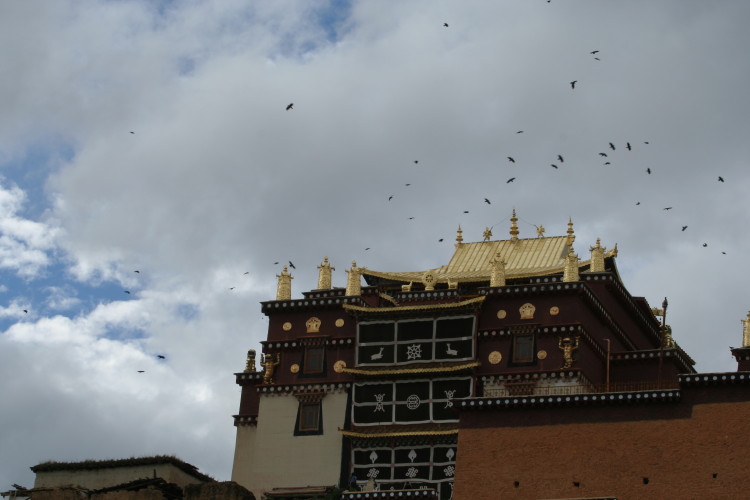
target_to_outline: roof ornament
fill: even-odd
[[[461,226],[459,224],[457,231],[456,242],[456,246],[460,245],[463,241],[462,232]]]
[[[612,255],[613,257],[617,257],[618,253],[618,247],[617,243],[616,243],[613,250],[612,251]]]
[[[540,226],[535,226],[536,228],[537,237],[540,238],[542,238],[543,237],[546,230],[543,225],[538,225]]]
[[[332,288],[332,271],[336,269],[330,265],[327,255],[323,261],[318,267],[319,271],[318,284],[318,290],[328,290]]]
[[[605,248],[601,246],[600,242],[600,238],[597,238],[596,245],[590,248],[591,255],[590,268],[590,272],[605,272],[604,257]]]
[[[519,232],[518,230],[516,212],[514,208],[512,212],[512,217],[510,218],[511,224],[510,234],[511,236],[511,241],[517,241]]]
[[[571,246],[575,240],[575,238],[572,219],[569,218],[567,233],[568,237],[567,235],[566,245]]]
[[[346,296],[357,296],[361,295],[361,283],[360,279],[362,268],[357,267],[356,261],[352,261],[352,265],[351,269],[346,271],[348,275],[347,281],[346,292],[345,291]]]
[[[506,286],[506,278],[505,269],[506,263],[502,259],[499,251],[492,260],[492,267],[490,281],[490,286],[493,287]]]
[[[750,347],[750,310],[747,315],[747,319],[741,320],[743,324],[743,347]]]
[[[491,241],[490,240],[492,236],[492,232],[490,228],[488,227],[486,227],[483,233],[483,237],[485,242]]]
[[[566,260],[563,277],[563,282],[570,282],[579,281],[579,269],[578,264],[579,258],[575,253],[573,247],[571,246]]]
[[[275,275],[278,279],[277,289],[276,300],[291,300],[291,281],[293,277],[288,271],[288,266],[285,265],[280,275]]]

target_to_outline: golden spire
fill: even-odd
[[[276,300],[291,300],[291,281],[293,277],[288,271],[288,266],[285,265],[280,275],[276,275],[278,279],[277,289]]]
[[[492,232],[490,228],[488,227],[486,227],[483,233],[483,237],[485,242],[490,241],[490,240],[492,236]]]
[[[517,220],[515,209],[513,209],[512,213],[512,217],[510,218],[511,224],[510,234],[511,236],[511,241],[517,241],[518,239],[518,235],[519,233],[517,223],[518,218]]]
[[[490,286],[493,287],[501,286],[505,286],[506,282],[505,267],[505,262],[501,258],[501,254],[498,252],[492,260],[492,265],[490,281]]]
[[[565,266],[564,270],[563,281],[568,282],[579,281],[578,257],[575,253],[573,247],[571,246],[567,257]]]
[[[361,268],[357,267],[356,261],[353,261],[351,269],[346,271],[348,275],[347,281],[346,292],[346,296],[355,296],[361,295],[361,283],[360,279],[361,273]]]
[[[536,228],[537,236],[538,238],[542,238],[543,237],[546,230],[543,225],[538,225],[540,226],[535,226]]]
[[[575,240],[575,238],[572,219],[569,219],[567,233],[568,237],[567,235],[566,245],[571,246]]]
[[[618,247],[617,243],[616,243],[612,252],[613,257],[617,257],[618,253]]]
[[[750,347],[750,310],[747,315],[747,319],[741,320],[743,324],[743,347]]]
[[[600,238],[597,238],[595,247],[590,247],[591,256],[590,269],[591,272],[601,272],[605,271],[604,260],[604,254],[605,248],[601,246],[600,242]]]
[[[461,226],[459,225],[457,230],[456,241],[456,246],[460,245],[463,241],[462,232]]]
[[[318,290],[326,290],[331,289],[332,285],[332,271],[336,269],[330,265],[326,255],[321,265],[318,266],[319,271],[318,284]]]

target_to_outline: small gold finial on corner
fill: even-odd
[[[566,245],[571,246],[575,240],[575,238],[572,219],[569,218],[567,233],[567,236]]]
[[[572,282],[579,281],[579,269],[578,265],[579,259],[575,253],[573,247],[571,246],[566,260],[563,277],[563,282]]]
[[[356,261],[352,261],[352,265],[351,269],[346,271],[348,275],[347,281],[346,292],[345,291],[346,296],[356,296],[361,295],[361,282],[360,278],[362,269],[357,267]]]
[[[288,271],[288,266],[284,265],[281,275],[275,275],[278,279],[277,289],[276,300],[291,300],[291,281],[293,277]]]
[[[535,226],[536,228],[537,237],[540,238],[542,238],[543,237],[546,230],[543,225],[538,225],[540,226]]]
[[[463,239],[461,226],[459,224],[457,231],[456,242],[456,246],[457,246],[463,243]]]
[[[318,290],[328,290],[332,288],[332,271],[336,269],[330,265],[327,255],[323,261],[318,267],[319,271],[318,284]]]
[[[516,212],[514,208],[512,212],[512,217],[510,218],[511,224],[510,234],[511,236],[511,241],[516,241],[518,240],[519,230],[518,231]]]
[[[485,242],[490,241],[490,240],[492,236],[492,232],[490,228],[488,227],[486,227],[483,233],[483,237]]]
[[[743,324],[743,347],[750,347],[750,310],[747,315],[747,319],[741,320]]]
[[[590,266],[590,272],[605,272],[604,257],[604,253],[606,249],[600,245],[600,238],[597,238],[596,245],[590,248],[591,255]]]

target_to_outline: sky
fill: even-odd
[[[598,237],[606,248],[618,247],[617,266],[627,290],[657,306],[668,297],[667,323],[700,372],[737,370],[728,347],[742,345],[742,321],[749,311],[750,115],[749,1],[633,0],[296,1],[8,0],[0,3],[0,423],[0,491],[34,484],[29,467],[48,460],[70,461],[173,454],[219,480],[230,480],[240,391],[232,374],[243,370],[247,349],[259,349],[268,327],[259,302],[273,299],[283,263],[294,262],[293,299],[317,286],[317,267],[327,255],[335,269],[333,286],[344,286],[350,262],[378,271],[420,271],[448,264],[459,224],[465,241],[480,241],[487,226],[497,239],[507,239],[512,209],[516,210],[522,237],[536,237],[535,225],[544,225],[547,236],[565,235],[569,219],[575,224],[577,254],[585,259]]]

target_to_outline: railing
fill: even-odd
[[[674,381],[650,382],[621,382],[605,384],[577,384],[565,385],[537,386],[536,381],[525,381],[521,382],[511,382],[499,387],[484,387],[483,397],[500,397],[532,395],[544,396],[551,395],[569,395],[599,393],[638,392],[658,390],[675,389],[679,388],[678,382]]]

